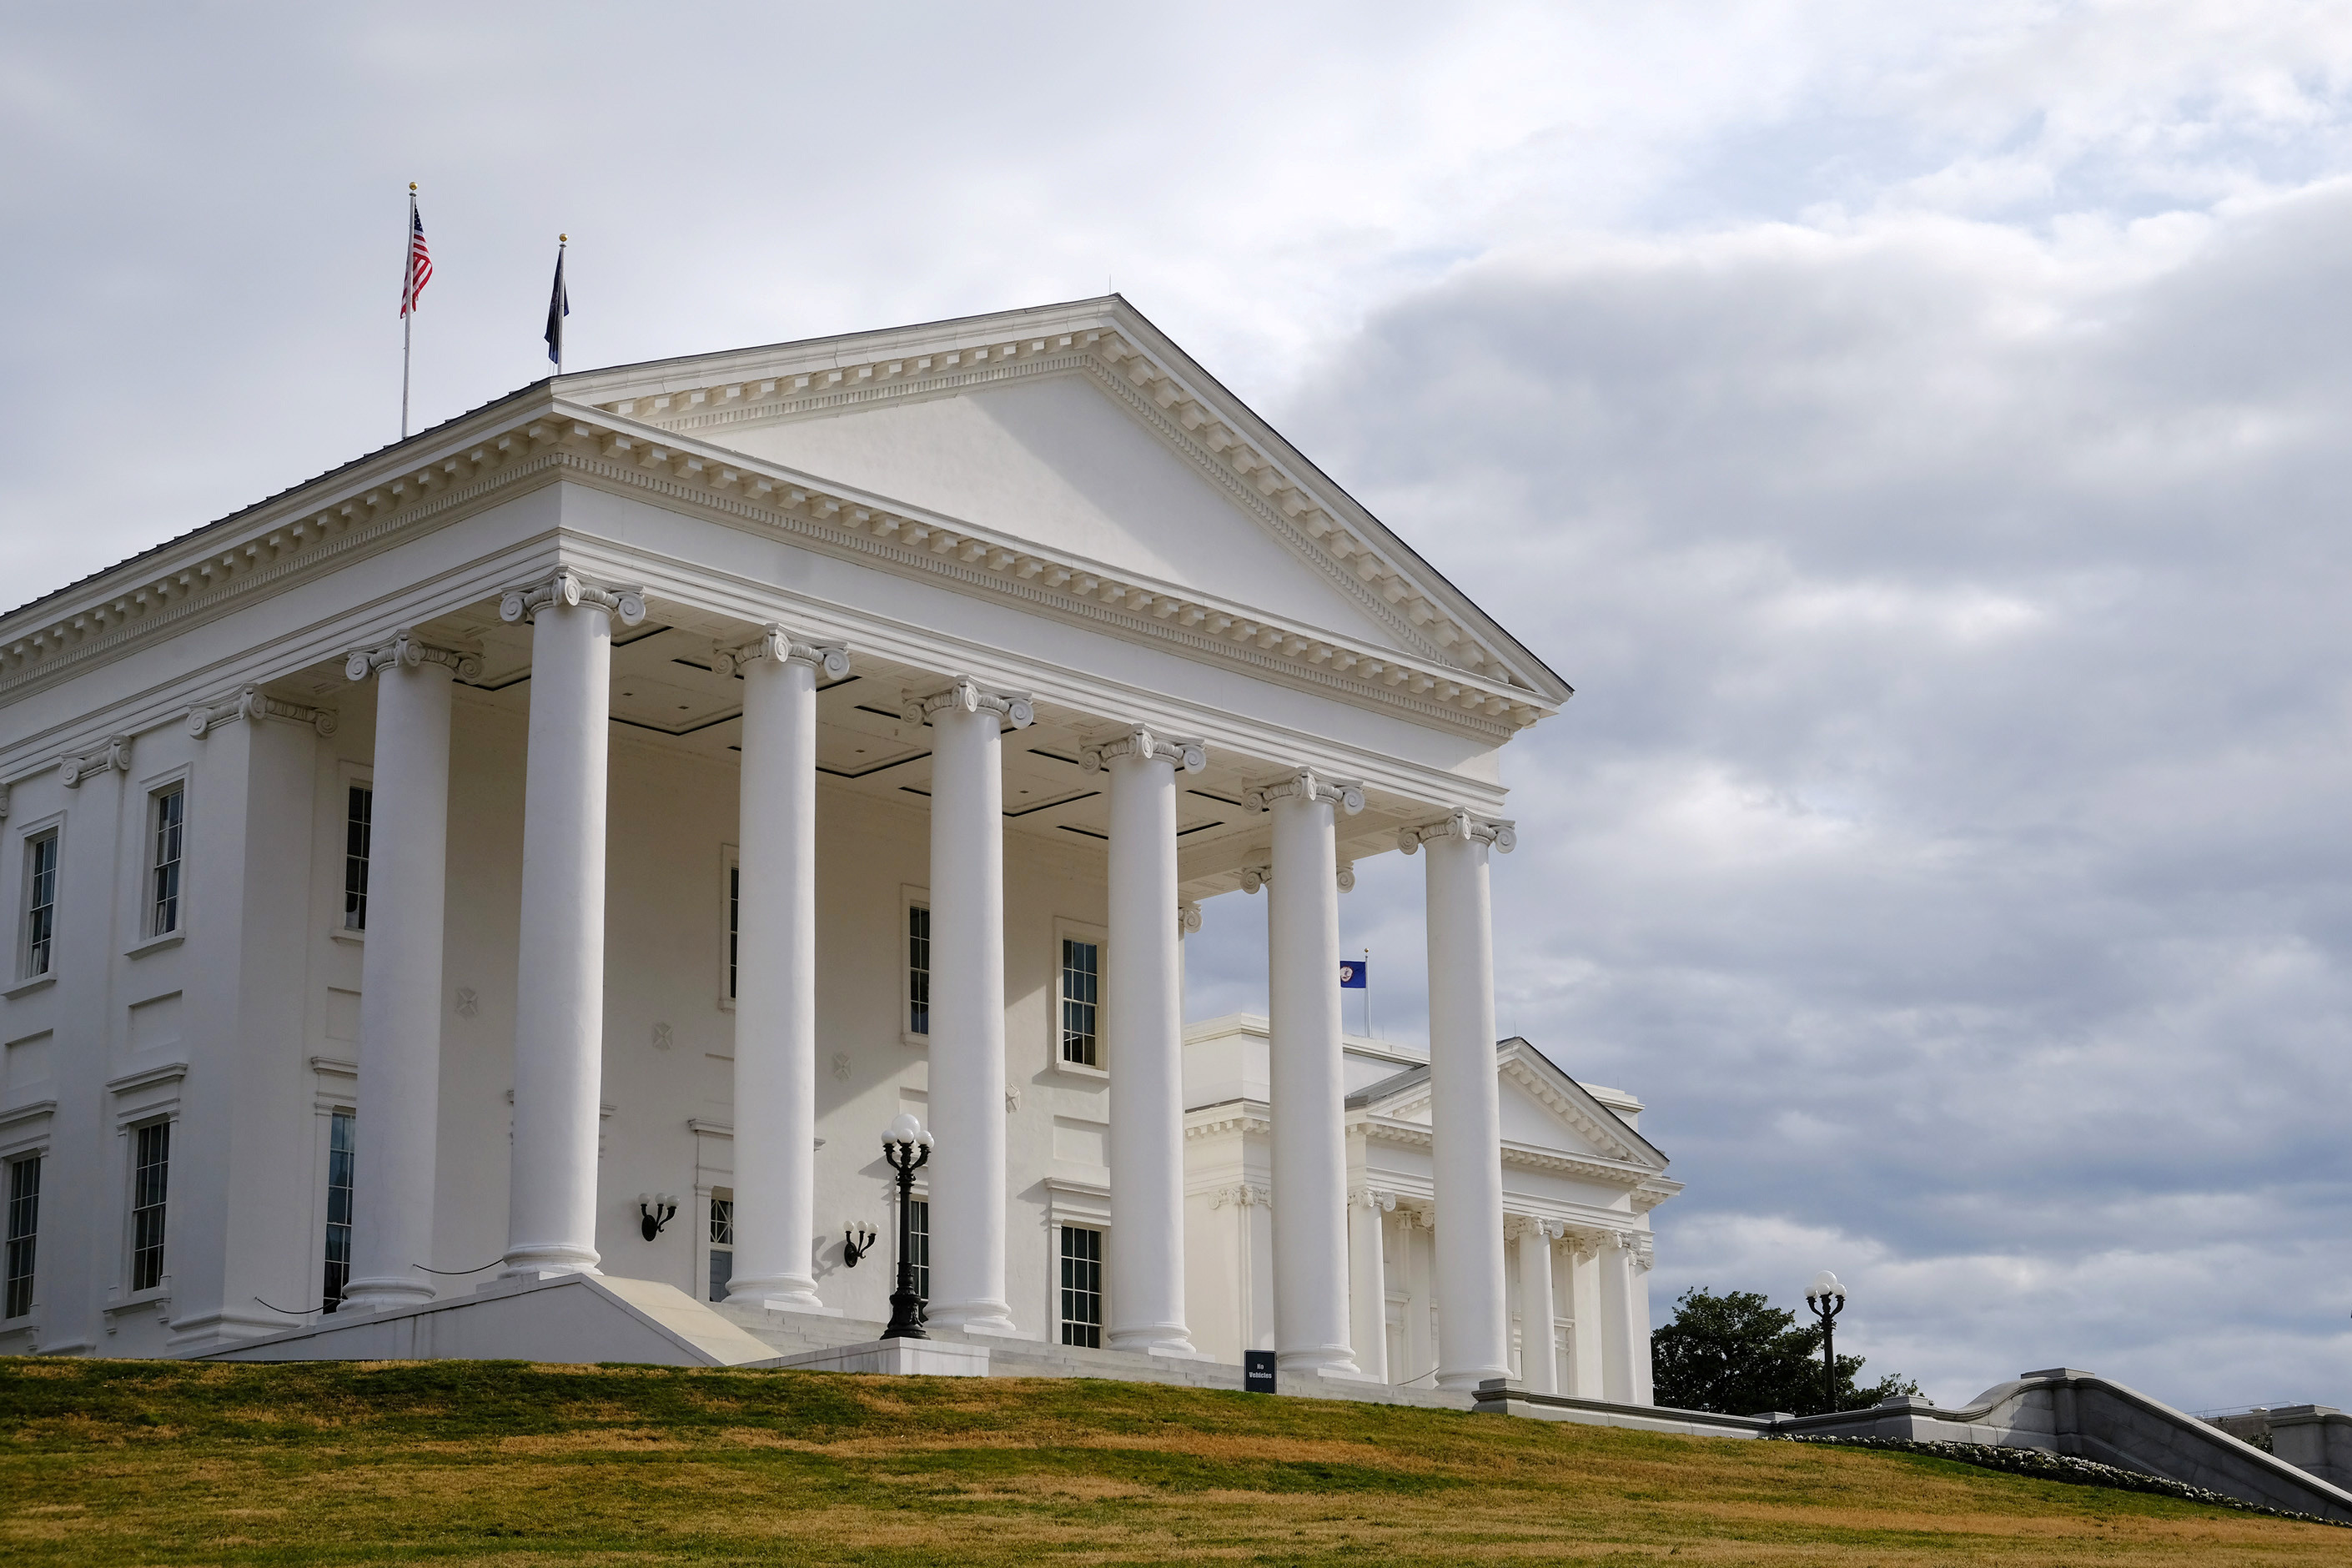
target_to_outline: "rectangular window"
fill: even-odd
[[[163,1279],[171,1123],[163,1121],[135,1129],[135,1155],[132,1188],[131,1291],[157,1288]]]
[[[1100,1349],[1102,1316],[1102,1231],[1088,1227],[1065,1226],[1060,1228],[1060,1338],[1063,1344]]]
[[[29,1314],[33,1306],[40,1179],[42,1161],[38,1155],[19,1159],[8,1166],[5,1258],[5,1309],[0,1317],[13,1319]]]
[[[26,842],[27,885],[24,974],[27,979],[50,973],[56,911],[59,839],[55,830]]]
[[[914,1289],[918,1297],[927,1301],[929,1296],[929,1207],[927,1200],[914,1199],[908,1203],[908,1259],[912,1265]]]
[[[366,923],[372,829],[373,786],[352,784],[348,792],[344,878],[344,906],[342,921],[344,930],[365,931]]]
[[[175,785],[153,795],[153,847],[149,936],[161,936],[179,929],[183,838],[184,813],[184,788]]]
[[[729,872],[728,922],[728,995],[730,1000],[737,998],[737,981],[739,952],[739,930],[740,878],[740,865],[730,865]]]
[[[155,858],[149,876],[148,936],[161,936],[179,929],[179,839],[188,814],[188,793],[177,784],[155,794]]]
[[[1097,1063],[1097,1019],[1099,968],[1099,943],[1066,939],[1062,942],[1061,984],[1061,1060],[1094,1068]]]
[[[323,1260],[322,1312],[331,1313],[337,1310],[350,1279],[354,1159],[354,1118],[352,1112],[337,1110],[331,1114],[331,1134]]]
[[[718,1302],[727,1299],[729,1282],[732,1273],[732,1199],[715,1195],[710,1199],[709,1237],[710,1245],[708,1286],[709,1301]]]
[[[930,992],[929,952],[930,939],[930,910],[922,905],[908,906],[908,1032],[915,1034],[929,1034]]]

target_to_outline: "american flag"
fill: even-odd
[[[412,217],[405,280],[400,314],[404,317],[416,308],[422,290],[432,276],[430,256],[418,211],[412,198]]]

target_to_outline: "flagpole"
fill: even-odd
[[[563,256],[568,244],[568,234],[559,234],[559,246],[558,279],[562,279],[563,272]],[[556,352],[556,371],[559,377],[562,374],[563,335],[559,329],[557,336]],[[563,302],[565,311],[568,315],[568,289]]]
[[[1368,1038],[1372,1037],[1372,1033],[1370,1019],[1369,949],[1363,949],[1364,970],[1363,973],[1364,984],[1363,1012],[1365,1023],[1365,1035]]]
[[[410,407],[410,371],[414,318],[415,302],[412,289],[413,282],[415,233],[417,220],[417,184],[409,183],[410,202],[410,222],[404,228],[403,244],[404,353],[400,437],[404,440],[409,431]]]

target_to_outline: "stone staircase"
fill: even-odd
[[[990,1377],[1078,1377],[1241,1391],[1244,1384],[1239,1365],[1052,1344],[1042,1341],[971,1334],[942,1328],[929,1331],[934,1341],[982,1347],[988,1351]],[[721,1302],[711,1309],[775,1351],[779,1358],[877,1341],[886,1326],[882,1321],[768,1310],[745,1303]],[[1475,1405],[1472,1394],[1283,1373],[1277,1378],[1277,1392],[1285,1394],[1348,1399],[1468,1411]]]

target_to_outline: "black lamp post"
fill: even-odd
[[[885,1157],[897,1174],[899,1214],[896,1287],[890,1298],[893,1314],[882,1338],[928,1338],[922,1326],[923,1299],[915,1289],[914,1265],[911,1257],[911,1192],[914,1172],[928,1162],[933,1139],[912,1114],[902,1113],[887,1128],[882,1140]]]
[[[1806,1293],[1807,1302],[1820,1321],[1823,1331],[1824,1382],[1824,1413],[1832,1412],[1837,1408],[1837,1380],[1833,1340],[1833,1321],[1847,1302],[1845,1288],[1832,1271],[1823,1270],[1814,1278]]]

